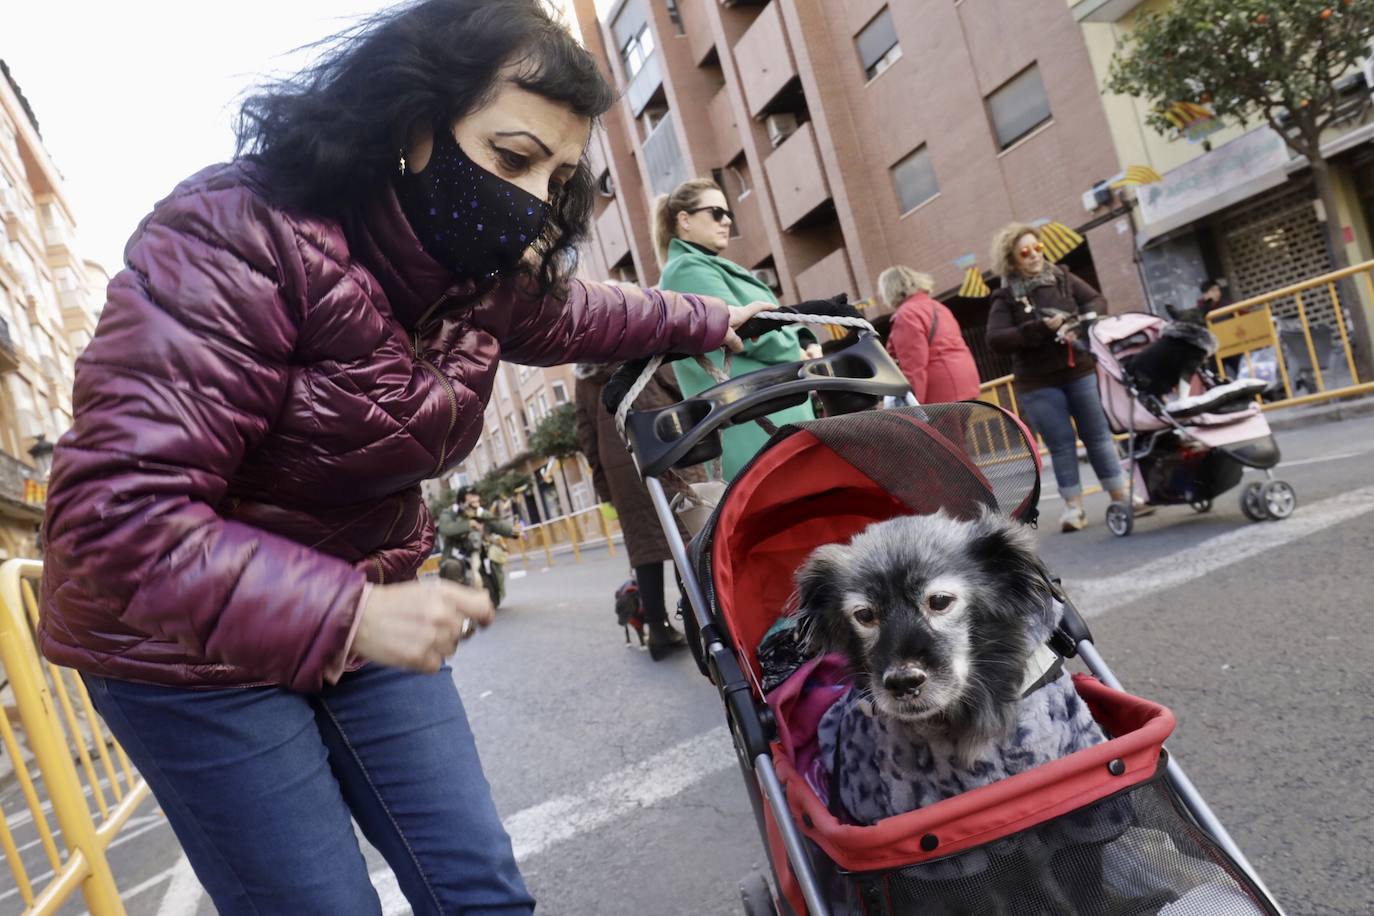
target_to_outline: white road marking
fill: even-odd
[[[204,895],[204,891],[188,860],[183,855],[172,871],[169,884],[157,911],[157,916],[194,916]]]
[[[1374,486],[1354,490],[1304,507],[1300,504],[1292,517],[1278,522],[1252,523],[1243,528],[1212,538],[1118,575],[1066,583],[1067,592],[1085,618],[1098,616],[1160,591],[1182,585],[1225,567],[1374,511]]]
[[[1312,464],[1343,460],[1368,454],[1368,452],[1353,452],[1349,453],[1342,453],[1326,456],[1321,456],[1282,462],[1278,466],[1278,468],[1289,468]]]
[[[503,821],[519,862],[584,832],[591,831],[628,814],[674,797],[712,774],[734,766],[736,758],[727,727],[722,725],[689,739],[661,753],[588,784],[576,793],[560,796],[515,813]],[[370,876],[382,900],[384,916],[398,916],[409,910],[390,869],[375,870]]]

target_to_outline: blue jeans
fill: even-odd
[[[1082,495],[1075,438],[1081,438],[1096,476],[1104,489],[1110,492],[1124,488],[1126,479],[1098,395],[1095,375],[1086,375],[1062,386],[1047,387],[1017,394],[1022,416],[1043,439],[1049,451],[1059,493],[1064,499],[1074,499]]]
[[[364,835],[386,858],[415,914],[530,914],[535,906],[518,871],[510,841],[500,822],[450,670],[424,675],[370,664],[311,697],[276,688],[190,690],[84,676],[97,709],[148,782],[198,877],[221,914],[315,914],[375,916],[382,910],[350,821],[356,820]]]

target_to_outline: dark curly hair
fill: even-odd
[[[324,49],[320,59],[294,76],[269,83],[244,99],[238,117],[236,155],[261,164],[267,193],[281,205],[344,218],[377,192],[396,173],[398,153],[414,123],[447,126],[489,101],[505,66],[517,86],[568,106],[579,115],[595,119],[609,109],[615,97],[589,53],[535,0],[419,0],[384,11],[314,46]],[[593,179],[585,159],[551,202],[552,212],[545,231],[534,247],[540,258],[536,279],[542,292],[562,286],[576,265],[575,245],[586,233],[594,199]]]

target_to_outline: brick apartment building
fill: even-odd
[[[848,292],[855,299],[873,296],[879,271],[898,262],[932,273],[975,347],[985,378],[1005,370],[981,345],[987,300],[955,298],[965,269],[972,260],[995,287],[987,254],[993,232],[1007,221],[1057,221],[1081,230],[1087,240],[1065,262],[1104,291],[1114,311],[1143,307],[1130,212],[1084,212],[1084,192],[1120,170],[1083,34],[1063,0],[579,0],[571,4],[585,42],[620,87],[622,100],[604,119],[590,152],[600,189],[592,238],[582,251],[585,274],[651,283],[658,278],[650,231],[651,200],[690,176],[715,176],[737,215],[737,236],[725,254],[771,282],[784,302]]]

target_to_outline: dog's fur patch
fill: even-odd
[[[1181,320],[1172,322],[1164,327],[1160,337],[1130,358],[1125,365],[1141,391],[1161,398],[1176,390],[1181,382],[1187,382],[1198,372],[1205,360],[1216,352],[1217,342],[1215,336],[1204,325]]]
[[[821,754],[844,812],[856,823],[869,824],[1001,779],[1105,740],[1066,674],[1022,699],[1022,682],[1031,654],[1048,640],[1061,612],[1050,596],[1028,530],[986,510],[979,518],[965,522],[943,514],[895,518],[869,526],[847,546],[829,545],[816,550],[798,574],[800,613],[805,616],[815,650],[845,654],[856,679],[855,689],[829,709],[820,726]]]

